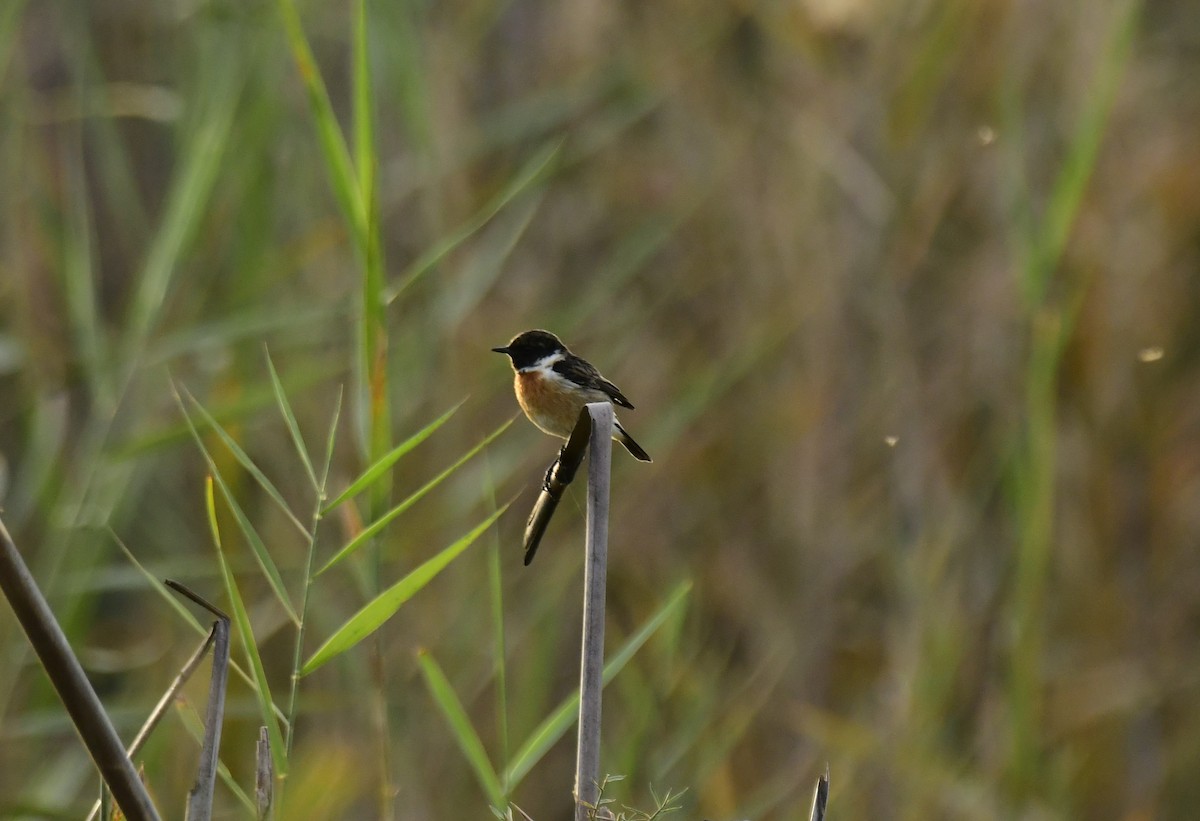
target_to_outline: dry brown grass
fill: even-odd
[[[387,310],[392,431],[397,442],[469,393],[456,419],[402,463],[392,496],[401,499],[513,413],[508,371],[486,351],[527,327],[550,327],[621,385],[638,409],[627,421],[657,460],[649,468],[616,455],[609,636],[627,638],[681,577],[695,580],[688,616],[651,641],[607,691],[605,769],[627,775],[628,803],[649,807],[649,784],[685,788],[688,817],[790,819],[807,814],[814,777],[831,764],[831,810],[840,818],[1185,817],[1197,800],[1200,579],[1200,346],[1197,341],[1200,162],[1199,19],[1188,2],[1058,4],[676,3],[373,4],[370,8],[381,236],[388,282],[474,217],[540,148],[564,140],[552,169],[418,279]],[[3,516],[55,600],[112,710],[131,727],[191,648],[188,635],[122,559],[103,528],[110,525],[155,572],[220,590],[200,500],[203,464],[180,430],[165,369],[218,416],[290,501],[307,511],[306,483],[273,405],[261,349],[268,342],[311,448],[318,451],[339,382],[352,387],[361,274],[274,4],[160,5],[102,1],[83,7],[10,1],[0,13],[0,450],[7,468]],[[399,817],[485,818],[486,801],[416,675],[414,648],[435,652],[495,760],[501,761],[573,686],[582,499],[565,501],[534,567],[520,568],[521,510],[500,520],[509,707],[499,723],[485,553],[459,562],[381,632]],[[375,817],[378,750],[370,742],[368,652],[305,680],[290,790],[312,818]],[[94,797],[87,769],[7,613],[0,616],[0,815],[36,805],[74,814]],[[480,518],[479,498],[536,486],[555,446],[522,422],[381,540],[380,579],[394,580]],[[341,122],[351,118],[350,13],[339,4],[307,4],[301,15]],[[250,516],[290,581],[303,577],[304,542],[231,458],[220,455]],[[285,689],[292,640],[247,552],[241,579],[269,674]],[[512,796],[533,818],[554,818],[569,804],[570,744],[559,744]],[[367,571],[320,578],[311,630],[324,637],[359,607],[370,586]],[[191,745],[180,726],[145,761],[155,795],[177,804],[190,783]],[[224,759],[247,785],[258,718],[248,689],[233,684]],[[354,427],[365,413],[352,390],[332,472],[335,493],[365,465]],[[325,524],[322,557],[347,540],[356,514]],[[200,137],[227,115],[218,153]]]

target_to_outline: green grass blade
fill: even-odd
[[[264,350],[273,389],[277,404],[296,449],[298,455],[312,484],[314,490],[319,490],[319,483],[309,454],[301,433],[292,408],[272,360],[269,352],[264,345]]]
[[[293,648],[287,714],[289,718],[286,753],[290,758],[295,740],[294,721],[298,707],[298,699],[300,679],[299,671],[303,662],[303,655],[307,633],[310,622],[310,607],[313,582],[318,531],[321,522],[320,509],[326,497],[326,488],[342,407],[343,392],[340,385],[330,420],[326,442],[326,448],[321,477],[316,487],[312,528],[308,541],[304,569],[304,581],[300,606],[300,622],[297,627]]]
[[[161,580],[145,568],[123,541],[114,533],[110,530],[110,534],[120,549],[135,568],[147,581],[152,589],[196,632],[200,635],[205,635],[209,632],[183,603],[177,594],[164,585]]]
[[[1126,2],[1123,10],[1119,12],[1106,50],[1107,58],[1101,61],[1094,90],[1087,99],[1082,116],[1048,200],[1045,217],[1045,227],[1040,245],[1041,276],[1047,279],[1058,265],[1079,213],[1082,200],[1095,167],[1102,139],[1108,132],[1109,119],[1121,79],[1127,69],[1133,41],[1138,29],[1140,2]]]
[[[457,268],[453,287],[445,290],[439,314],[446,327],[455,327],[466,321],[505,272],[507,261],[520,244],[546,199],[547,187],[540,187],[519,198],[503,213],[497,216],[492,225],[481,231],[469,257]]]
[[[508,428],[517,417],[513,417],[499,427],[449,467],[364,529],[330,559],[315,575],[320,575],[350,555],[368,542],[393,520],[404,512],[456,471]]]
[[[110,452],[113,461],[124,461],[136,458],[148,452],[159,450],[184,441],[191,437],[187,423],[181,422],[160,429],[138,434],[127,440],[117,443]],[[240,419],[270,407],[274,401],[273,393],[268,388],[252,385],[236,400],[208,410],[214,418],[225,421]],[[311,388],[345,372],[344,364],[308,373],[301,378],[290,380],[290,387],[293,393]],[[200,421],[196,429],[203,431],[208,428]]]
[[[94,400],[107,410],[112,405],[111,387],[107,384],[107,339],[100,331],[102,323],[99,312],[99,302],[95,288],[97,280],[93,262],[95,251],[92,242],[94,227],[88,201],[90,195],[82,158],[73,153],[64,152],[63,163],[68,189],[67,226],[61,237],[64,293],[74,346]],[[84,153],[81,145],[78,154]]]
[[[262,570],[278,600],[285,610],[294,624],[299,624],[299,618],[287,592],[278,569],[268,550],[228,486],[185,408],[177,390],[175,397],[196,444],[205,460],[211,474],[221,489],[222,494],[230,508],[240,529],[250,545],[256,560]]]
[[[212,55],[215,64],[202,111],[195,118],[196,128],[177,154],[184,161],[170,189],[163,221],[149,249],[131,306],[122,347],[125,368],[132,369],[165,299],[169,285],[183,251],[199,227],[230,136],[242,80],[240,63],[224,50],[219,59]]]
[[[331,636],[302,667],[300,675],[307,675],[370,635],[392,616],[401,606],[425,586],[484,533],[513,502],[509,502],[484,520],[469,532],[419,566],[367,604]]]
[[[361,492],[375,481],[382,473],[390,468],[401,458],[423,442],[451,418],[456,411],[460,409],[466,400],[464,399],[445,413],[394,448],[370,466],[321,511],[324,516],[343,502]]]
[[[436,107],[432,100],[433,75],[427,53],[425,35],[424,12],[419,5],[407,3],[377,4],[378,29],[384,32],[388,46],[383,55],[382,67],[387,74],[384,86],[393,89],[388,103],[396,106],[414,155],[427,157],[436,156],[441,149],[437,141],[443,136],[441,122],[435,123],[433,112]]]
[[[461,751],[471,767],[493,807],[502,808],[508,803],[498,777],[481,740],[458,697],[438,663],[425,649],[418,651],[419,666],[431,695],[447,723]]]
[[[560,140],[541,149],[524,165],[507,185],[464,223],[434,245],[410,265],[401,275],[397,283],[387,290],[385,300],[387,304],[393,302],[400,294],[462,243],[490,222],[507,204],[524,191],[545,177],[553,167],[563,145]]]
[[[356,0],[354,12],[353,51],[354,57],[353,92],[354,116],[355,156],[358,167],[358,181],[364,204],[373,200],[374,176],[374,129],[371,96],[372,87],[369,57],[367,11],[365,0]]]
[[[499,536],[493,533],[488,553],[489,592],[492,606],[493,635],[496,684],[496,717],[500,756],[501,760],[507,760],[509,753],[507,672],[506,662],[507,654],[505,632],[501,547]],[[495,488],[489,459],[486,474],[488,502],[492,507],[496,505]],[[507,796],[508,787],[506,781],[500,785]]]
[[[597,305],[605,304],[627,289],[631,279],[651,266],[662,250],[678,235],[680,228],[704,200],[705,191],[686,207],[667,215],[647,219],[627,235],[620,238],[607,257],[589,278],[591,283],[586,292],[563,311],[556,327],[571,328],[584,324]]]
[[[388,349],[387,309],[383,297],[385,285],[383,247],[380,235],[379,210],[375,179],[377,164],[374,142],[371,75],[369,58],[367,6],[365,0],[356,0],[354,14],[353,51],[353,105],[355,149],[361,210],[366,218],[365,230],[360,241],[362,314],[358,325],[360,409],[365,410],[366,461],[376,461],[391,449],[391,424]],[[369,517],[373,518],[385,510],[391,498],[391,477],[389,473],[370,489]]]
[[[391,424],[386,307],[381,296],[384,285],[382,249],[378,233],[378,205],[373,201],[368,204],[369,220],[367,244],[363,250],[364,261],[362,275],[362,315],[357,329],[359,350],[358,367],[358,404],[365,434],[365,461],[373,462],[383,457],[391,448]],[[368,512],[372,519],[386,509],[392,494],[392,476],[386,472],[370,487]]]
[[[319,141],[324,154],[334,195],[349,221],[358,246],[362,247],[367,231],[367,215],[363,209],[352,159],[337,121],[329,95],[304,32],[293,0],[280,0],[279,4],[288,41],[302,81],[306,90]]]
[[[233,619],[242,638],[253,680],[253,689],[260,708],[260,717],[269,734],[276,776],[281,778],[287,776],[288,766],[280,724],[276,717],[276,707],[271,695],[264,667],[254,637],[248,614],[222,546],[216,515],[212,476],[206,479],[205,490],[206,511],[222,576],[233,611]]]
[[[579,694],[577,689],[574,694],[556,708],[530,736],[510,761],[505,774],[505,783],[512,789],[577,720]],[[604,666],[603,680],[606,686],[645,643],[675,612],[682,605],[691,589],[691,580],[680,583],[665,602],[617,652]]]
[[[330,421],[327,437],[321,478],[318,491],[324,495],[327,484],[337,437],[338,427],[340,421],[343,401],[343,388],[339,386],[335,404],[335,409]]]
[[[183,394],[191,405],[199,414],[207,426],[216,433],[236,459],[276,504],[302,535],[308,536],[307,529],[294,514],[280,492],[222,425],[184,388]]]
[[[1013,639],[1008,663],[1006,728],[1009,734],[1006,779],[1013,791],[1028,792],[1043,782],[1046,759],[1045,736],[1045,661],[1049,644],[1045,624],[1053,570],[1054,540],[1059,504],[1056,476],[1059,464],[1059,394],[1062,357],[1091,282],[1087,275],[1070,279],[1060,264],[1076,222],[1096,164],[1121,79],[1126,70],[1139,17],[1140,2],[1119,3],[1105,49],[1062,166],[1053,183],[1041,223],[1027,217],[1022,281],[1029,308],[1029,349],[1025,377],[1025,412],[1021,444],[1012,467],[1012,499],[1017,525],[1010,607]],[[1034,214],[1028,191],[1019,204],[1024,214]]]
[[[216,338],[230,348],[243,341],[252,342],[270,338],[277,334],[304,334],[320,328],[347,323],[351,313],[348,300],[340,299],[310,307],[289,305],[287,311],[280,311],[278,305],[272,303],[252,305],[235,312],[228,308],[220,317],[200,318],[182,328],[164,327],[156,340],[152,350],[146,351],[142,361],[145,367],[168,364],[177,359],[210,349]]]

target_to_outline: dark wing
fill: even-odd
[[[619,406],[629,409],[635,408],[616,386],[602,377],[600,377],[597,387],[609,396],[613,403]]]
[[[595,367],[582,358],[572,355],[564,358],[554,363],[552,369],[566,379],[582,387],[597,390],[608,396],[615,405],[631,409],[635,408],[615,385],[602,377]]]

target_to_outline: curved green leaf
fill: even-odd
[[[264,346],[264,352],[276,401],[299,456],[304,466],[314,490],[319,490],[320,488],[312,463],[290,403],[274,365],[268,349]]]
[[[262,660],[256,644],[249,616],[232,571],[226,559],[221,542],[216,516],[212,476],[206,481],[205,492],[206,510],[223,580],[232,608],[233,621],[236,625],[249,661],[254,693],[260,709],[261,720],[268,730],[276,774],[284,778],[289,770],[281,729]]]
[[[398,460],[423,442],[446,422],[465,403],[465,399],[456,405],[394,448],[369,467],[340,494],[322,509],[322,515],[326,515],[343,502],[361,492]]]
[[[339,126],[328,91],[318,68],[310,44],[303,30],[294,0],[279,0],[286,36],[306,92],[335,197],[351,225],[357,244],[361,246],[367,232],[367,217],[349,149]]]
[[[397,299],[402,292],[456,248],[491,221],[507,204],[532,185],[539,182],[554,168],[564,140],[558,139],[542,147],[521,168],[508,184],[464,223],[430,248],[409,266],[384,294],[385,304],[390,304]]]
[[[411,507],[425,495],[460,468],[464,464],[478,453],[512,424],[516,417],[514,416],[494,431],[450,466],[364,529],[330,559],[315,575],[320,575],[341,561],[368,542],[393,520]]]
[[[461,751],[475,773],[478,781],[494,807],[503,808],[507,802],[502,786],[480,738],[453,688],[439,665],[425,649],[418,651],[418,661],[427,685],[434,700],[450,728]]]
[[[295,624],[299,624],[299,618],[288,594],[277,566],[270,555],[268,550],[221,474],[191,418],[187,413],[177,389],[172,385],[176,399],[188,428],[209,469],[211,478],[216,481],[239,527],[249,544],[256,559],[278,600],[286,611],[290,620]],[[200,408],[199,404],[192,400],[196,407]],[[206,418],[211,420],[211,416],[205,414]]]
[[[512,503],[511,501],[484,519],[479,525],[415,569],[367,604],[331,636],[310,658],[301,669],[300,675],[307,675],[338,655],[346,651],[371,634],[396,613],[399,608],[425,586],[488,529]]]
[[[529,772],[536,763],[576,722],[579,704],[579,693],[577,689],[574,694],[556,708],[529,737],[509,762],[504,783],[511,789]],[[620,649],[604,666],[603,681],[606,686],[645,643],[669,618],[683,603],[692,586],[691,580],[686,580],[678,585],[666,601]]]
[[[307,529],[291,510],[281,493],[232,436],[185,388],[183,392],[192,406],[201,416],[206,424],[216,433],[236,459],[265,491],[302,535],[307,535]]]

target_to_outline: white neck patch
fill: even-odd
[[[518,373],[537,373],[548,380],[566,385],[574,384],[553,369],[554,364],[565,359],[566,355],[562,352],[557,352],[541,358],[532,365],[519,369]]]

